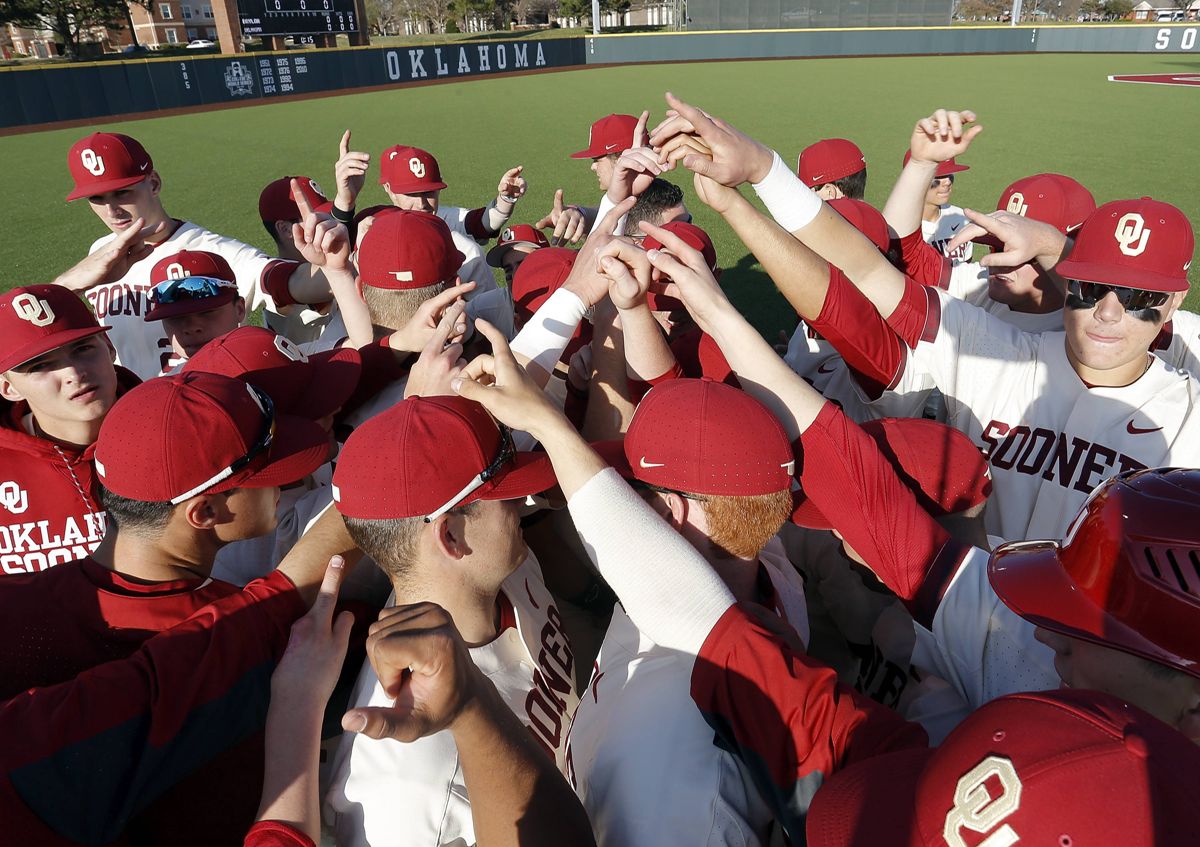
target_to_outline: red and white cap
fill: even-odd
[[[142,181],[153,172],[154,166],[150,156],[137,140],[124,134],[96,132],[81,139],[70,148],[67,156],[69,169],[74,183],[74,188],[65,199],[71,201],[128,187]]]
[[[819,140],[805,148],[800,154],[797,164],[797,176],[810,188],[837,181],[864,170],[867,165],[864,153],[854,142],[839,137]]]
[[[184,364],[182,372],[216,373],[248,382],[262,389],[271,397],[279,411],[316,420],[324,418],[341,408],[357,387],[362,369],[362,361],[358,350],[347,347],[307,354],[288,338],[261,327],[244,326],[210,341]]]
[[[157,303],[153,289],[150,296],[150,307],[143,320],[150,322],[207,311],[232,302],[240,296],[234,272],[226,260],[218,254],[206,251],[181,250],[158,261],[150,271],[150,284],[155,287],[165,282],[193,277],[203,277],[227,281],[233,285],[219,288],[212,296],[191,297],[180,295],[169,303]]]
[[[1200,842],[1200,821],[1195,814],[1195,797],[1200,788],[1200,750],[1177,730],[1113,696],[1095,691],[1065,690],[1011,695],[991,701],[967,717],[936,749],[913,749],[870,758],[836,773],[815,795],[806,820],[809,847],[945,847],[949,845],[1022,845],[1150,847]]]
[[[922,508],[935,517],[958,513],[983,503],[991,493],[992,485],[988,463],[982,453],[964,433],[940,422],[917,418],[887,418],[861,423],[861,429],[875,441],[884,457],[893,467],[901,480],[914,494]],[[827,530],[835,528],[835,524],[800,491],[792,522],[807,528]]]
[[[380,184],[386,186],[393,194],[410,194],[443,189],[447,187],[442,179],[438,162],[432,154],[420,148],[402,145],[396,145],[387,149],[382,153],[380,161]]]
[[[963,165],[956,163],[955,158],[952,157],[938,164],[935,174],[936,177],[945,177],[960,172],[970,170],[969,166]],[[911,158],[911,151],[907,151],[904,155],[903,160],[903,165],[907,165]]]
[[[1062,233],[1069,234],[1078,228],[1097,208],[1094,197],[1088,189],[1076,180],[1060,174],[1046,173],[1022,178],[1011,184],[1002,192],[997,205],[998,209],[1052,225]]]
[[[887,253],[890,245],[890,235],[888,226],[881,212],[863,201],[846,197],[842,197],[828,202],[831,207],[863,234],[883,253]]]
[[[593,159],[613,154],[620,154],[632,147],[638,119],[632,115],[618,114],[610,114],[594,122],[590,127],[588,146],[584,149],[572,154],[570,158],[583,159]]]
[[[1096,209],[1079,228],[1070,255],[1056,266],[1055,271],[1064,278],[1153,291],[1172,292],[1186,291],[1189,286],[1187,272],[1191,264],[1195,246],[1193,229],[1187,217],[1175,206],[1148,198],[1120,200],[1107,203]]]
[[[343,516],[367,520],[384,520],[431,515],[451,503],[463,505],[480,500],[504,500],[522,498],[552,488],[557,482],[546,453],[514,452],[511,459],[500,463],[489,480],[457,499],[484,470],[494,466],[511,442],[480,404],[455,396],[408,398],[358,427],[344,444],[333,478],[333,499]]]
[[[706,379],[674,379],[654,386],[639,403],[624,439],[595,445],[599,453],[623,476],[674,491],[717,496],[760,496],[790,489],[795,461],[792,449],[781,423],[761,404],[745,392],[714,380]]]
[[[466,258],[455,246],[449,229],[445,222],[435,215],[420,211],[396,210],[396,212],[377,216],[363,237],[357,253],[359,275],[363,284],[382,289],[405,290],[420,288],[453,279]]]
[[[718,271],[716,251],[712,241],[706,232],[699,227],[687,222],[677,220],[663,224],[661,228],[675,235],[702,254],[706,264],[714,274]],[[652,311],[676,311],[685,309],[683,302],[677,298],[651,289],[646,296],[647,304]],[[643,249],[667,250],[653,235],[647,235],[642,242]],[[664,277],[663,282],[670,281]]]
[[[323,429],[311,420],[273,412],[271,398],[246,382],[221,375],[194,372],[152,379],[130,390],[118,400],[106,417],[97,439],[94,464],[100,480],[107,489],[121,496],[141,501],[178,503],[202,493],[218,493],[238,487],[262,488],[287,484],[304,478],[327,460],[330,439]]]
[[[532,225],[524,224],[516,224],[502,229],[495,245],[490,249],[486,256],[486,263],[492,267],[500,267],[502,258],[510,248],[518,246],[528,246],[537,249],[549,247],[549,241],[541,231]]]
[[[56,285],[32,285],[11,289],[0,296],[0,337],[4,338],[0,357],[0,374],[52,350],[80,339],[107,331],[112,328],[100,325],[84,301],[66,288]]]
[[[291,180],[295,179],[303,195],[311,207],[318,212],[329,212],[333,205],[315,180],[304,176],[285,176],[270,183],[260,192],[259,203],[260,219],[265,222],[284,221],[300,222],[301,216],[291,186]]]

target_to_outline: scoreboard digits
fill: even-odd
[[[294,36],[358,32],[359,28],[354,0],[239,0],[238,5],[243,34],[248,37],[255,36]]]

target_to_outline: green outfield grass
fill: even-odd
[[[600,194],[587,164],[567,157],[585,145],[589,121],[610,112],[650,108],[656,121],[663,111],[662,91],[669,89],[748,130],[792,160],[806,143],[831,134],[855,139],[869,161],[868,201],[881,206],[894,179],[914,120],[940,106],[973,107],[986,129],[963,161],[973,167],[956,184],[954,201],[989,210],[1008,181],[1036,172],[1057,171],[1077,177],[1101,200],[1148,195],[1179,205],[1200,230],[1200,179],[1195,152],[1200,130],[1200,88],[1109,83],[1108,74],[1200,72],[1200,57],[1156,55],[1046,55],[1042,56],[831,59],[621,67],[446,84],[122,123],[101,121],[96,127],[132,133],[147,145],[164,180],[164,195],[169,212],[265,248],[270,242],[257,218],[257,195],[267,181],[290,172],[311,175],[332,192],[332,168],[342,130],[354,129],[354,147],[376,153],[398,141],[428,148],[438,156],[448,188],[443,203],[474,206],[491,196],[504,169],[523,163],[531,187],[514,220],[532,222],[548,209],[555,188],[564,187],[569,201],[594,205]],[[83,201],[68,205],[62,199],[70,188],[65,152],[85,128],[0,138],[0,157],[10,174],[9,216],[0,243],[0,287],[47,281],[81,257],[104,229]],[[784,301],[730,230],[696,200],[688,182],[687,195],[698,224],[712,232],[732,297],[769,337],[794,322]],[[385,201],[374,168],[359,205]],[[1200,308],[1200,294],[1191,293],[1188,305]]]

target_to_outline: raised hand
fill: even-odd
[[[632,310],[644,304],[653,277],[653,268],[645,251],[634,244],[615,238],[601,250],[599,262],[600,271],[609,281],[609,298],[618,310]]]
[[[563,286],[577,295],[589,308],[602,300],[608,293],[609,281],[599,273],[599,263],[601,252],[605,246],[616,238],[612,233],[621,217],[625,215],[636,203],[635,198],[629,197],[613,208],[595,226],[580,250],[571,272]]]
[[[477,284],[473,281],[463,282],[456,280],[455,285],[447,288],[435,296],[423,302],[406,325],[391,334],[388,344],[391,349],[418,353],[423,351],[441,325],[445,313],[456,303],[461,301],[466,294],[474,290]],[[462,341],[466,331],[466,321],[460,313],[446,339],[452,344]]]
[[[480,688],[488,684],[476,667],[450,615],[437,604],[426,602],[385,608],[370,629],[365,651],[386,695],[394,701],[391,707],[367,707],[351,709],[342,718],[342,728],[378,739],[389,738],[404,742],[411,742],[451,727],[478,697]]]
[[[773,161],[772,151],[726,122],[680,100],[668,91],[666,99],[670,109],[665,120],[654,129],[650,137],[650,145],[659,150],[660,160],[669,163],[680,161],[689,170],[709,177],[715,181],[728,186],[736,186],[746,182],[761,182],[769,172]],[[701,156],[694,144],[697,138],[711,152],[711,157]]]
[[[573,206],[564,206],[563,189],[557,189],[555,193],[551,211],[536,223],[535,227],[539,229],[550,227],[554,228],[550,239],[552,246],[561,246],[568,243],[577,243],[587,237],[588,231],[586,218],[579,209]]]
[[[118,281],[124,277],[132,265],[150,255],[155,247],[147,239],[166,234],[168,222],[161,222],[153,228],[145,228],[144,219],[139,217],[131,223],[110,242],[78,263],[55,279],[54,283],[80,294],[96,286]]]
[[[914,128],[910,143],[911,159],[920,162],[942,162],[964,153],[983,129],[980,125],[968,126],[976,121],[976,114],[971,110],[953,111],[940,109],[931,115],[918,121]]]
[[[964,209],[964,213],[971,222],[954,237],[948,249],[952,250],[988,235],[1002,243],[1005,248],[982,257],[979,264],[989,267],[1016,267],[1034,259],[1045,269],[1049,270],[1058,262],[1066,245],[1067,237],[1050,225],[1001,210],[989,214],[983,214],[970,209]]]
[[[522,175],[523,166],[517,166],[505,172],[500,181],[497,189],[499,196],[508,200],[514,202],[525,194],[527,190],[527,182]]]
[[[675,284],[675,292],[702,330],[710,334],[720,311],[732,307],[727,297],[717,282],[701,252],[692,247],[673,233],[644,221],[638,225],[647,235],[651,235],[663,245],[664,250],[646,250],[646,256],[651,265],[663,276],[667,277]]]
[[[290,704],[289,708],[299,709],[304,705],[316,707],[319,715],[331,695],[338,680],[347,649],[354,616],[349,612],[343,612],[334,617],[338,594],[346,572],[342,556],[334,556],[330,559],[316,599],[309,611],[292,625],[287,647],[271,678],[272,696]]]
[[[546,421],[562,415],[552,405],[540,388],[515,359],[503,334],[485,320],[477,319],[476,328],[491,342],[492,353],[478,356],[465,366],[451,386],[460,396],[479,402],[495,418],[515,430],[526,431],[536,436]]]
[[[334,202],[336,207],[345,211],[353,210],[358,196],[365,184],[365,176],[369,168],[370,153],[350,151],[351,130],[347,129],[343,134],[339,147],[339,157],[335,165],[336,195]]]
[[[465,316],[466,303],[457,299],[445,310],[437,328],[410,370],[404,393],[405,398],[416,396],[425,397],[454,395],[451,384],[466,364],[462,358],[463,348],[462,339],[466,329]],[[452,336],[460,340],[452,342]]]
[[[345,226],[335,221],[329,216],[314,211],[295,179],[291,179],[292,194],[301,215],[301,222],[292,225],[293,240],[299,252],[312,265],[332,271],[348,271],[350,264],[351,244],[348,231]]]

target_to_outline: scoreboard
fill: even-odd
[[[243,36],[296,36],[358,32],[359,26],[354,0],[237,0]]]

